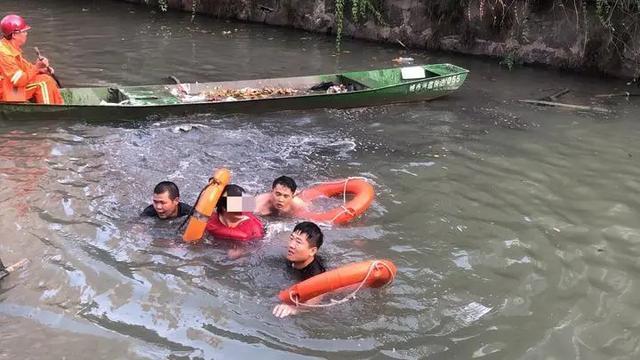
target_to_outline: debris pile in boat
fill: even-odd
[[[337,84],[331,81],[327,81],[313,86],[308,90],[313,91],[324,91],[328,94],[342,93],[347,92],[354,91],[356,90],[353,84],[346,85],[339,83]]]
[[[342,93],[347,92],[350,90],[343,84],[339,84],[337,85],[333,85],[329,87],[326,91],[327,94],[338,93]]]
[[[218,87],[204,93],[205,96],[208,101],[222,101],[245,100],[261,99],[278,96],[292,96],[300,92],[298,89],[288,88],[271,87],[255,88],[227,89]]]

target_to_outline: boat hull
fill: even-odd
[[[50,120],[112,121],[125,120],[151,120],[168,117],[178,117],[196,114],[205,114],[256,113],[289,110],[301,110],[323,108],[342,109],[431,100],[444,96],[458,89],[466,79],[467,70],[446,63],[455,70],[448,74],[433,76],[422,79],[393,84],[386,83],[367,72],[358,72],[332,75],[230,82],[191,84],[195,90],[202,91],[222,86],[240,88],[244,86],[303,86],[340,77],[358,84],[383,84],[379,87],[363,86],[362,90],[330,94],[324,93],[262,98],[246,100],[226,101],[179,102],[169,91],[174,85],[161,85],[142,87],[126,87],[119,89],[125,94],[151,94],[137,99],[150,99],[127,104],[109,103],[99,103],[91,104],[89,97],[98,99],[112,89],[99,88],[67,89],[66,98],[70,100],[64,105],[45,105],[25,103],[0,103],[0,119],[7,121]],[[394,69],[378,70],[389,71]]]

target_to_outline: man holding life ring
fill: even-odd
[[[54,70],[50,66],[47,58],[41,57],[33,64],[24,59],[22,49],[27,41],[28,32],[31,28],[22,17],[14,14],[9,14],[0,20],[0,28],[3,37],[0,41],[0,101],[11,102],[24,102],[32,100],[40,104],[63,104],[64,102],[59,89],[53,77]]]
[[[192,207],[187,204],[180,202],[180,193],[176,184],[169,181],[162,181],[155,186],[152,199],[153,203],[144,209],[141,215],[143,216],[156,217],[163,220],[176,218],[188,215],[192,212]]]
[[[293,274],[297,281],[303,281],[320,274],[326,271],[321,259],[317,255],[318,250],[321,246],[323,242],[323,234],[321,230],[315,223],[306,221],[297,224],[293,230],[289,237],[287,249],[286,258],[290,265],[289,268]],[[287,304],[278,304],[274,308],[272,313],[277,317],[281,318],[298,313],[298,307]],[[314,303],[319,301],[320,297],[308,301]]]
[[[303,200],[295,195],[297,184],[293,179],[287,176],[280,176],[273,181],[271,192],[262,194],[256,197],[256,206],[255,213],[264,216],[272,215],[293,217],[307,208]]]
[[[245,190],[241,187],[235,184],[230,184],[225,187],[222,195],[216,205],[216,212],[210,218],[206,225],[206,229],[214,238],[241,241],[248,241],[260,239],[264,236],[264,227],[262,223],[256,216],[251,213],[251,210],[255,208],[254,197],[243,196]]]

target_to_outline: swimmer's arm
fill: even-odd
[[[246,248],[242,247],[243,248],[237,247],[232,248],[234,249],[229,249],[227,252],[227,257],[231,260],[236,260],[248,254],[249,252]]]
[[[258,195],[255,199],[256,201],[256,207],[253,213],[264,216],[272,214],[271,213],[271,209],[269,205],[269,200],[270,194],[268,193]]]
[[[308,210],[308,206],[300,197],[296,195],[293,199],[292,203],[294,208],[294,212],[297,214],[304,212]]]

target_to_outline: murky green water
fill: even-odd
[[[468,83],[455,95],[435,102],[342,111],[329,110],[286,112],[261,115],[206,116],[133,123],[0,123],[0,230],[0,254],[6,264],[28,256],[30,267],[2,281],[0,288],[0,357],[10,359],[248,358],[275,359],[289,358],[504,359],[634,359],[640,355],[640,256],[639,199],[640,122],[638,100],[597,103],[616,110],[607,116],[535,108],[516,102],[523,98],[537,98],[565,87],[573,90],[562,101],[590,104],[592,95],[626,89],[624,82],[577,76],[537,69],[501,70],[494,61],[439,54],[408,54],[423,62],[452,62],[472,70]],[[324,73],[392,66],[391,59],[403,54],[396,48],[361,42],[346,42],[348,53],[334,57],[332,38],[301,32],[197,17],[192,24],[189,14],[153,14],[148,9],[111,1],[2,1],[0,12],[21,11],[31,22],[30,45],[37,45],[51,60],[64,84],[156,84],[172,73],[184,81],[222,80]],[[378,197],[367,215],[349,227],[326,229],[326,244],[321,250],[330,267],[370,258],[391,258],[400,269],[395,284],[382,291],[364,291],[355,302],[278,320],[270,314],[278,291],[290,284],[282,260],[283,244],[294,221],[268,221],[268,238],[250,247],[250,255],[237,260],[227,259],[228,242],[191,247],[177,242],[177,222],[159,223],[136,216],[149,201],[153,185],[164,178],[175,181],[189,203],[215,167],[229,166],[236,182],[255,192],[264,191],[275,176],[288,173],[304,186],[316,181],[349,176],[366,176],[375,183]]]

